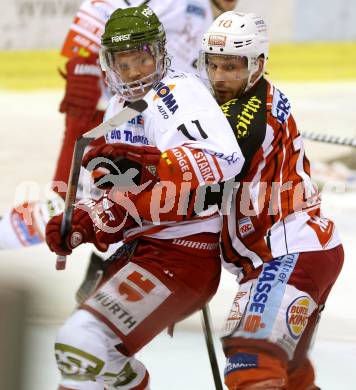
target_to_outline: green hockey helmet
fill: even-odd
[[[118,9],[113,12],[106,24],[104,33],[101,38],[102,46],[100,53],[100,61],[102,68],[106,73],[107,80],[112,90],[116,93],[122,96],[127,100],[137,100],[146,94],[150,88],[151,88],[162,79],[166,71],[168,64],[167,55],[165,47],[166,39],[165,32],[163,26],[153,11],[147,6],[141,6],[122,9]]]

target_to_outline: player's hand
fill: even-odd
[[[153,146],[136,146],[128,144],[118,143],[113,144],[106,144],[95,147],[85,154],[82,163],[83,166],[91,171],[99,166],[106,168],[114,175],[119,173],[113,171],[112,167],[106,164],[101,164],[99,159],[96,165],[94,158],[104,158],[112,161],[121,173],[125,173],[128,169],[133,168],[137,170],[137,175],[134,179],[135,184],[138,185],[149,182],[156,183],[158,179],[157,174],[157,167],[161,158],[161,154],[160,150]],[[99,175],[96,171],[97,177],[93,178],[97,184],[105,174]]]
[[[123,237],[123,228],[133,225],[132,219],[126,216],[126,212],[118,205],[104,197],[98,201],[87,199],[81,201],[76,204],[73,212],[71,229],[65,240],[61,236],[61,226],[63,214],[53,217],[48,223],[46,227],[46,241],[50,250],[58,255],[65,256],[71,254],[74,248],[84,243],[93,243],[100,251],[105,252],[110,244],[120,241]]]
[[[98,101],[101,95],[100,80],[102,72],[97,62],[97,56],[93,55],[87,58],[81,57],[75,57],[67,61],[66,66],[66,73],[60,72],[66,81],[65,95],[60,105],[59,111],[75,117],[81,117],[88,116],[89,118],[95,113]]]

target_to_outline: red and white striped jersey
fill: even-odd
[[[324,250],[337,246],[340,242],[333,222],[322,216],[320,209],[320,195],[310,176],[310,165],[305,153],[302,139],[291,112],[290,104],[286,96],[269,82],[262,78],[253,89],[241,98],[225,103],[222,108],[233,129],[245,159],[245,165],[237,180],[232,196],[231,208],[227,207],[223,219],[223,227],[221,237],[221,245],[222,257],[227,268],[241,277],[271,259],[290,253]]]

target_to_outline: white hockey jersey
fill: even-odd
[[[137,145],[153,145],[163,152],[179,146],[183,150],[181,162],[182,171],[188,164],[201,185],[206,182],[221,182],[234,177],[239,173],[244,161],[234,134],[222,111],[206,87],[192,74],[170,70],[160,83],[144,97],[149,106],[143,113],[131,121],[107,134],[106,139],[107,143],[127,143]],[[219,232],[221,228],[220,217],[216,214],[210,218],[198,217],[191,221],[179,222],[162,222],[159,227],[148,223],[142,227],[131,229],[126,236],[135,235],[140,232],[154,237],[171,238],[181,237],[202,232]],[[123,101],[119,96],[115,96],[111,99],[104,119],[108,120],[122,109]],[[198,148],[200,152],[194,153]]]

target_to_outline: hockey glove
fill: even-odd
[[[117,187],[126,187],[121,189],[123,191],[130,191],[130,188],[127,188],[128,183],[120,183],[120,176],[132,168],[132,184],[138,186],[147,183],[152,186],[158,181],[157,172],[157,167],[160,161],[161,153],[155,146],[134,146],[129,144],[117,143],[110,144],[101,145],[90,150],[83,158],[82,165],[94,173],[94,182],[101,188],[110,188],[114,185]],[[116,180],[105,179],[106,173],[111,173]],[[98,170],[98,166],[107,170],[107,172]],[[109,163],[104,161],[105,159],[110,160],[114,166]],[[126,182],[129,178],[127,174]],[[97,161],[93,159],[98,159]]]
[[[49,221],[46,227],[46,241],[50,250],[58,255],[66,256],[70,254],[74,248],[84,243],[93,243],[100,251],[105,252],[110,244],[123,240],[123,229],[131,226],[135,223],[127,214],[124,208],[104,197],[98,201],[88,199],[82,200],[76,204],[73,212],[71,229],[64,241],[61,236],[61,226],[63,214],[55,216]]]
[[[101,95],[100,85],[99,81],[103,73],[97,63],[97,56],[93,55],[87,58],[81,57],[75,57],[69,60],[66,64],[66,73],[59,72],[66,81],[65,95],[60,105],[59,111],[75,117],[89,117],[89,119],[95,114],[98,101]]]

